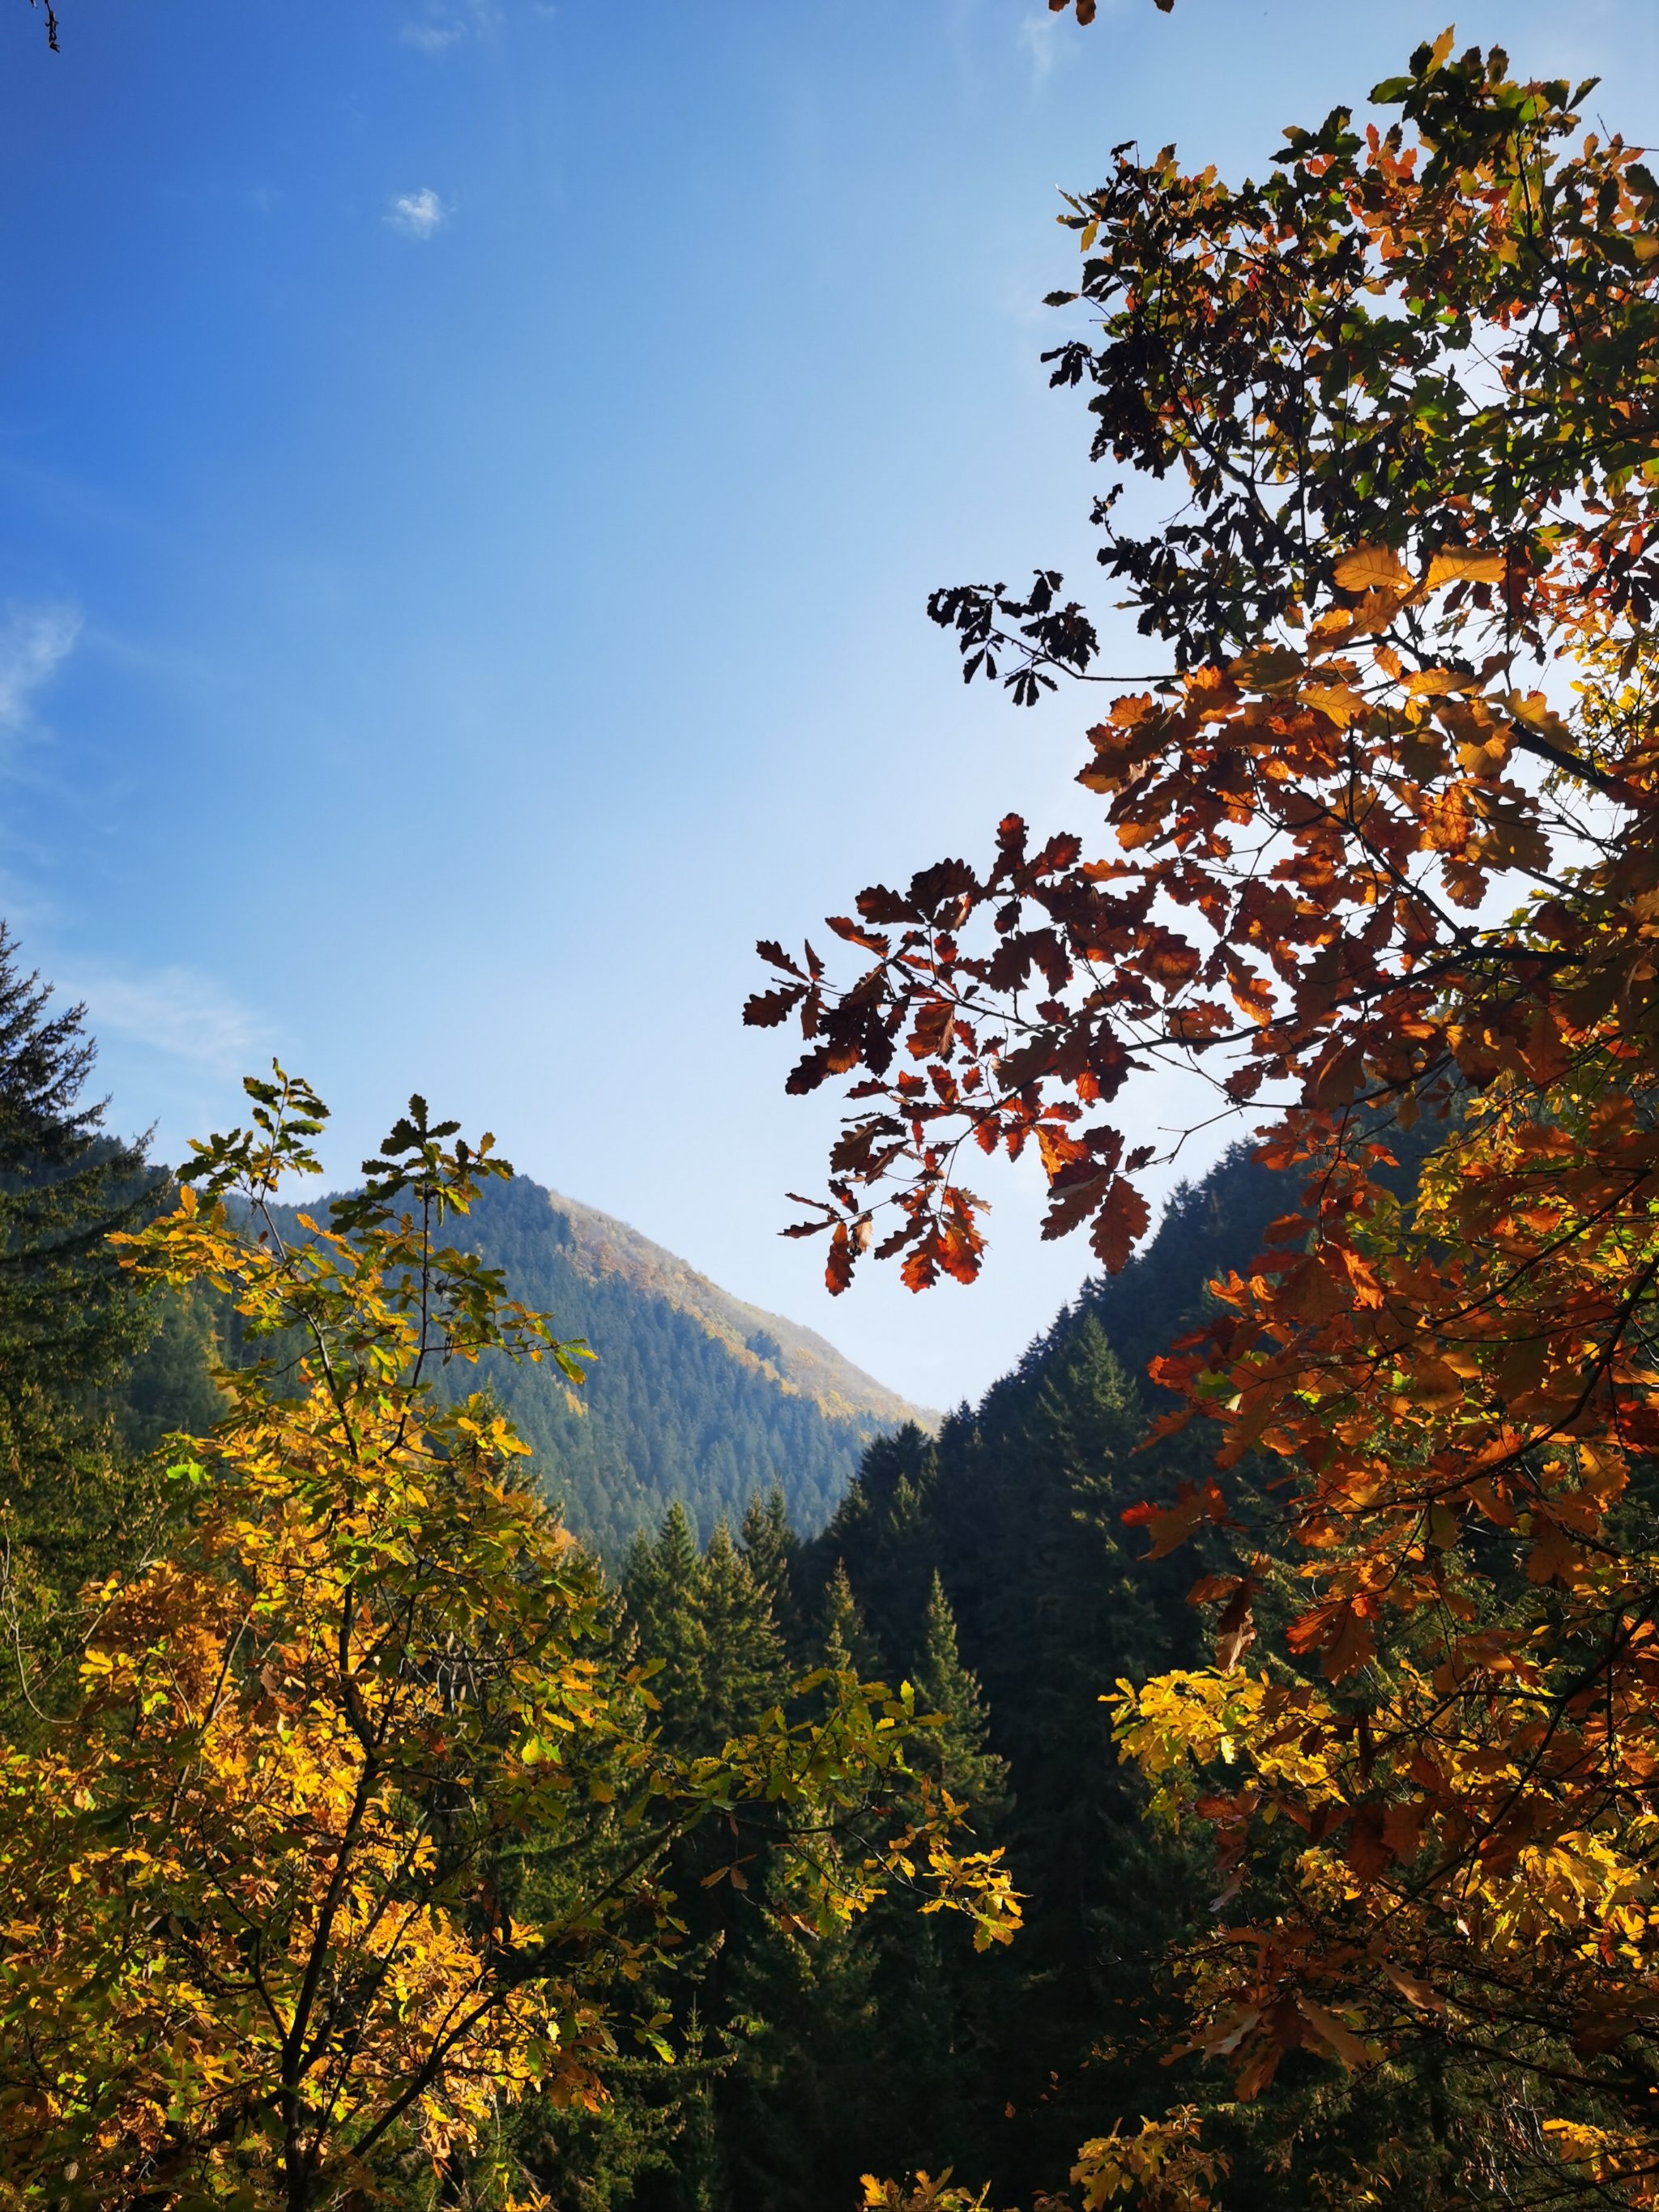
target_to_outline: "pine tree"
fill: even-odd
[[[0,1541],[7,1638],[50,1649],[52,1622],[88,1577],[114,1565],[141,1535],[149,1514],[116,1461],[116,1441],[103,1396],[140,1352],[157,1310],[120,1269],[107,1239],[112,1230],[131,1225],[152,1206],[161,1176],[147,1168],[142,1145],[124,1145],[104,1131],[105,1103],[83,1097],[96,1053],[80,1005],[53,1013],[51,988],[21,969],[14,938],[0,922]]]
[[[155,1449],[167,1433],[203,1436],[224,1413],[227,1399],[213,1376],[222,1352],[210,1299],[198,1291],[191,1295],[155,1288],[148,1294],[155,1322],[155,1332],[128,1373],[107,1393],[116,1438],[123,1454],[136,1458]]]
[[[943,1719],[938,1736],[917,1748],[917,1761],[931,1766],[946,1789],[974,1807],[977,1826],[985,1831],[995,1826],[1007,1810],[1008,1763],[988,1749],[988,1712],[976,1677],[962,1663],[954,1613],[935,1567],[925,1614],[922,1650],[915,1683],[920,1706]]]
[[[717,1524],[699,1569],[695,1599],[702,1662],[699,1718],[712,1749],[782,1699],[788,1681],[786,1657],[767,1591],[733,1544],[724,1519]]]
[[[701,1562],[689,1516],[678,1499],[665,1513],[654,1544],[637,1536],[630,1547],[623,1586],[624,1603],[646,1660],[661,1662],[648,1686],[661,1705],[664,1733],[677,1745],[700,1734],[704,1691],[705,1638],[698,1603]]]
[[[790,1522],[787,1499],[781,1487],[775,1485],[763,1499],[758,1491],[751,1496],[741,1525],[740,1538],[744,1557],[760,1587],[764,1590],[781,1629],[786,1622],[793,1605],[793,1577],[801,1543]]]
[[[84,1408],[89,1390],[118,1373],[145,1338],[138,1293],[106,1242],[111,1231],[131,1223],[149,1201],[156,1177],[147,1171],[142,1146],[126,1146],[104,1133],[104,1103],[82,1103],[96,1048],[84,1030],[84,1006],[50,1013],[51,988],[20,971],[15,942],[0,922],[0,1461],[10,1489],[29,1486],[71,1449],[72,1413]]]
[[[832,1562],[843,1560],[885,1649],[906,1652],[927,1598],[928,1565],[937,1545],[929,1518],[940,1464],[935,1438],[913,1423],[872,1440],[865,1450],[855,1477],[821,1539],[801,1562],[800,1583],[824,1591]]]
[[[862,1610],[853,1591],[844,1564],[838,1560],[826,1588],[822,1619],[821,1645],[822,1664],[836,1670],[851,1669],[867,1680],[880,1676],[881,1662],[878,1649],[866,1625]]]

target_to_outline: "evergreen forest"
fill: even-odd
[[[575,1534],[614,1561],[639,1528],[656,1525],[670,1501],[683,1504],[704,1541],[721,1517],[735,1523],[755,1490],[781,1489],[797,1528],[816,1534],[845,1492],[866,1439],[908,1419],[934,1421],[853,1366],[813,1334],[729,1297],[647,1240],[573,1201],[556,1198],[526,1177],[516,1176],[483,1193],[465,1221],[468,1248],[507,1276],[518,1297],[550,1312],[597,1352],[580,1394],[546,1370],[489,1354],[480,1369],[532,1451],[538,1483]]]

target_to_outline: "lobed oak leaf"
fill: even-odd
[[[1390,1804],[1385,1814],[1383,1822],[1383,1838],[1395,1858],[1402,1863],[1407,1863],[1415,1857],[1421,1846],[1422,1832],[1428,1817],[1428,1807],[1420,1802]]]
[[[920,922],[924,918],[910,902],[883,885],[869,886],[859,894],[855,902],[859,912],[866,921],[878,924],[896,924],[907,921]]]
[[[1304,2019],[1311,2026],[1319,2038],[1335,2053],[1347,2071],[1358,2070],[1371,2064],[1371,2054],[1364,2042],[1336,2016],[1309,1997],[1299,1994],[1296,2002]]]
[[[1053,1034],[1042,1033],[1000,1058],[997,1064],[998,1079],[1008,1091],[1018,1091],[1050,1070],[1055,1059],[1056,1048]]]
[[[1583,1554],[1556,1521],[1535,1511],[1532,1517],[1534,1537],[1526,1560],[1526,1575],[1531,1583],[1540,1584],[1556,1581],[1571,1582],[1583,1565]]]
[[[1446,2009],[1445,2000],[1429,1984],[1389,1960],[1383,1960],[1377,1962],[1383,1975],[1414,2008],[1419,2010],[1443,2012]]]
[[[915,873],[908,890],[910,905],[936,927],[951,929],[960,927],[981,888],[974,870],[960,860],[946,859]]]
[[[906,1041],[908,1052],[918,1060],[935,1057],[945,1052],[950,1040],[957,1010],[951,1001],[944,998],[924,1000],[915,1012],[911,1031]]]
[[[1205,1519],[1219,1526],[1228,1519],[1224,1498],[1217,1483],[1207,1479],[1200,1485],[1184,1480],[1178,1485],[1175,1504],[1164,1508],[1145,1499],[1122,1510],[1121,1517],[1124,1525],[1146,1528],[1152,1547],[1144,1557],[1148,1562],[1162,1559],[1178,1548]]]
[[[834,1231],[825,1267],[825,1285],[832,1296],[838,1296],[850,1285],[858,1254],[867,1246],[871,1227],[867,1219],[854,1224],[837,1221]]]
[[[1098,1212],[1090,1240],[1091,1248],[1111,1274],[1120,1273],[1127,1262],[1135,1243],[1145,1234],[1150,1224],[1150,1210],[1144,1196],[1121,1176],[1115,1176]]]
[[[1310,1225],[1307,1217],[1299,1213],[1279,1216],[1267,1224],[1261,1234],[1261,1243],[1267,1247],[1303,1243],[1309,1232]]]
[[[1284,1410],[1279,1386],[1269,1379],[1239,1391],[1234,1418],[1220,1456],[1221,1463],[1231,1468],[1256,1446],[1273,1419]]]
[[[875,1249],[875,1255],[879,1261],[893,1257],[908,1244],[913,1243],[927,1232],[927,1224],[924,1217],[918,1214],[905,1220],[888,1235]]]
[[[847,916],[828,916],[825,923],[836,935],[864,950],[885,957],[890,950],[890,939],[873,931],[864,929]]]
[[[1305,662],[1300,654],[1278,645],[1263,644],[1254,647],[1231,663],[1227,674],[1242,685],[1256,691],[1283,691],[1305,672]]]
[[[1094,1212],[1109,1179],[1109,1170],[1089,1173],[1051,1193],[1049,1207],[1042,1221],[1041,1233],[1043,1239],[1053,1240],[1071,1232]]]
[[[785,1020],[807,993],[805,982],[779,987],[770,991],[751,994],[744,1005],[742,1018],[745,1026],[775,1027]]]
[[[1224,1080],[1222,1088],[1226,1097],[1242,1104],[1254,1097],[1267,1077],[1268,1070],[1263,1063],[1256,1061],[1243,1068],[1233,1071]]]
[[[1236,1672],[1245,1651],[1255,1638],[1252,1612],[1257,1585],[1253,1577],[1243,1577],[1218,1620],[1216,1633],[1216,1664],[1224,1674]]]
[[[1389,1865],[1393,1856],[1384,1837],[1384,1808],[1378,1803],[1359,1806],[1352,1820],[1344,1856],[1348,1865],[1364,1884],[1373,1882]]]
[[[1573,2048],[1582,2056],[1597,2055],[1615,2050],[1632,2035],[1650,2026],[1656,2008],[1653,2000],[1623,2001],[1611,1990],[1603,2000],[1583,2006],[1573,2019],[1571,2028]]]
[[[775,940],[761,939],[757,941],[756,949],[759,957],[771,964],[805,980],[802,970]]]
[[[1364,1048],[1360,1043],[1340,1042],[1318,1066],[1309,1083],[1309,1103],[1322,1107],[1342,1107],[1352,1103],[1364,1084]]]
[[[803,1095],[818,1087],[829,1076],[847,1073],[860,1063],[860,1051],[856,1043],[845,1042],[817,1048],[798,1061],[786,1080],[785,1090],[790,1095]]]
[[[1346,685],[1339,684],[1306,684],[1301,687],[1299,697],[1324,714],[1340,728],[1346,729],[1364,713],[1365,703],[1362,695]]]
[[[1090,1145],[1070,1133],[1064,1125],[1045,1121],[1038,1125],[1036,1133],[1042,1162],[1052,1190],[1063,1183],[1068,1186],[1087,1172],[1091,1156]],[[1104,1173],[1115,1164],[1115,1146],[1111,1146],[1105,1162],[1095,1164]],[[1074,1118],[1074,1112],[1066,1118]]]
[[[1243,1577],[1234,1574],[1206,1574],[1199,1577],[1187,1594],[1186,1602],[1190,1606],[1221,1601],[1231,1598],[1241,1588]]]
[[[1322,1649],[1323,1670],[1329,1680],[1341,1680],[1367,1664],[1374,1649],[1374,1635],[1367,1622],[1360,1617],[1352,1601],[1343,1598],[1312,1607],[1285,1629],[1285,1638],[1289,1648],[1298,1655]]]
[[[1383,1290],[1370,1261],[1352,1249],[1344,1247],[1341,1252],[1343,1264],[1353,1288],[1356,1302],[1362,1307],[1379,1308],[1383,1304]]]

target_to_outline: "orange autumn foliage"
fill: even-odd
[[[1101,499],[1102,558],[1176,666],[1099,717],[1078,781],[1103,802],[1107,837],[1033,837],[1011,816],[987,866],[946,858],[828,925],[868,959],[852,978],[764,945],[778,977],[748,1018],[798,1022],[807,1046],[789,1087],[850,1082],[826,1195],[790,1233],[828,1237],[830,1287],[843,1290],[864,1253],[898,1259],[913,1289],[981,1269],[984,1209],[962,1162],[1036,1149],[1050,1194],[1045,1237],[1083,1230],[1107,1268],[1121,1268],[1150,1216],[1138,1179],[1154,1160],[1117,1108],[1157,1068],[1179,1062],[1210,1082],[1218,1112],[1266,1111],[1260,1156],[1287,1176],[1285,1210],[1251,1266],[1218,1285],[1215,1323],[1154,1364],[1157,1381],[1223,1431],[1216,1475],[1135,1510],[1159,1554],[1208,1526],[1240,1553],[1198,1595],[1221,1605],[1216,1668],[1122,1690],[1117,1730],[1169,1817],[1207,1825],[1224,1866],[1215,1924],[1185,1954],[1189,2050],[1224,2063],[1248,2098],[1299,2047],[1358,2069],[1424,2041],[1493,2063],[1542,2118],[1515,2153],[1538,2187],[1648,2204],[1659,2169],[1659,185],[1635,149],[1581,127],[1582,87],[1515,82],[1502,53],[1455,55],[1449,31],[1375,94],[1404,124],[1291,131],[1267,182],[1238,188],[1125,146],[1104,188],[1070,202],[1097,331],[1055,349],[1055,381],[1091,390],[1095,455],[1185,481],[1189,506],[1141,538]],[[1066,677],[1101,682],[1093,625],[1046,570],[1023,599],[997,584],[934,595],[972,677],[999,675],[1021,702]],[[1287,1624],[1244,1671],[1262,1591]]]

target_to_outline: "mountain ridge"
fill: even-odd
[[[631,1265],[618,1269],[642,1287],[694,1315],[740,1359],[763,1370],[769,1368],[787,1391],[811,1399],[830,1419],[873,1418],[893,1427],[912,1423],[935,1432],[944,1416],[936,1409],[917,1407],[864,1371],[817,1332],[739,1297],[625,1221],[521,1175],[514,1179],[543,1193],[575,1231],[575,1249],[603,1267],[625,1258]],[[769,1339],[776,1350],[769,1352],[755,1342],[757,1337]]]
[[[795,1526],[809,1533],[823,1527],[846,1493],[866,1443],[908,1424],[936,1429],[939,1419],[866,1375],[815,1332],[738,1298],[626,1223],[518,1174],[508,1182],[485,1184],[467,1215],[451,1227],[452,1240],[505,1273],[509,1295],[550,1316],[560,1337],[582,1339],[598,1355],[579,1394],[550,1367],[487,1355],[479,1371],[451,1376],[447,1387],[462,1391],[484,1378],[532,1451],[532,1474],[577,1535],[614,1560],[639,1529],[654,1529],[669,1504],[682,1502],[704,1541],[721,1518],[736,1527],[752,1496],[781,1488]]]
[[[527,1471],[576,1535],[615,1565],[637,1530],[655,1528],[671,1504],[683,1504],[704,1542],[722,1518],[736,1528],[754,1496],[781,1489],[793,1523],[808,1534],[823,1527],[847,1492],[867,1443],[912,1425],[933,1432],[941,1420],[867,1375],[815,1332],[738,1297],[625,1222],[522,1176],[483,1184],[468,1214],[446,1221],[441,1237],[502,1272],[509,1297],[549,1316],[558,1337],[583,1341],[598,1355],[575,1391],[552,1362],[516,1362],[497,1352],[439,1370],[437,1389],[452,1400],[486,1386],[532,1449]],[[137,1361],[112,1410],[130,1449],[148,1450],[173,1427],[197,1432],[218,1415],[213,1364],[240,1365],[252,1352],[228,1304],[211,1299],[164,1306],[155,1339]],[[326,1222],[338,1193],[306,1205],[272,1207],[285,1236],[303,1239],[306,1218]]]

